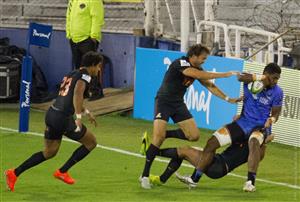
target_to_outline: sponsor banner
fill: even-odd
[[[42,24],[34,23],[30,23],[29,28],[29,45],[34,45],[38,46],[49,47],[52,34],[52,26]]]
[[[31,84],[32,78],[32,58],[27,56],[28,57],[23,57],[22,68],[22,74],[20,92],[20,104],[19,123],[19,132],[26,132],[28,131],[29,121],[30,101]]]
[[[272,132],[276,135],[275,136],[274,142],[300,147],[300,86],[300,71],[292,69],[285,68],[281,68],[282,72],[278,84],[283,90],[284,94],[282,111],[278,121],[272,128]],[[261,64],[253,63],[249,62],[245,62],[244,71],[256,73],[262,73],[265,65]],[[241,109],[241,104],[239,104],[239,112]]]
[[[136,61],[135,84],[134,107],[134,117],[149,120],[153,120],[154,112],[154,100],[156,93],[160,86],[165,73],[172,61],[186,54],[185,53],[179,52],[169,51],[154,49],[136,48]],[[233,117],[237,111],[237,105],[228,103],[213,95],[196,80],[187,90],[187,92],[184,97],[185,103],[195,119],[199,128],[217,129],[227,123],[231,122]],[[225,58],[221,57],[209,56],[203,67],[207,71],[219,72],[232,71],[242,71],[243,67],[243,60]],[[238,97],[239,95],[240,84],[234,75],[233,77],[214,80],[215,84],[227,95],[230,97]]]
[[[52,33],[52,26],[35,23],[30,23],[29,25],[27,45],[27,53],[25,57],[23,58],[22,67],[21,85],[20,90],[20,102],[19,125],[19,132],[27,132],[29,127],[29,123],[30,101],[31,84],[32,78],[32,59],[30,55],[30,45],[34,45],[38,46],[49,47]]]

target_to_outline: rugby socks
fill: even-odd
[[[252,185],[256,185],[255,184],[256,173],[252,172],[248,172],[248,182],[250,180],[252,183]]]
[[[160,149],[158,155],[163,157],[172,158],[178,158],[177,149],[178,148],[169,148],[165,149]]]
[[[193,181],[197,183],[197,181],[198,183],[200,179],[203,174],[203,172],[199,169],[197,169],[195,173],[191,178]]]
[[[197,171],[197,169],[195,168],[191,177],[192,179],[195,178],[196,173]]]
[[[155,156],[159,154],[159,148],[155,146],[152,144],[151,144],[148,149],[146,153],[146,160],[144,170],[142,176],[143,177],[149,177],[150,169],[151,166],[153,161],[155,158]]]
[[[30,168],[35,166],[41,163],[47,159],[44,156],[42,151],[41,151],[39,152],[38,152],[34,154],[29,158],[25,161],[18,167],[14,170],[16,176],[18,176],[22,173],[28,169],[30,169]]]
[[[176,129],[178,130],[167,130],[166,133],[166,138],[175,138],[179,139],[188,140],[184,133],[181,129]]]
[[[165,183],[177,169],[181,166],[183,159],[177,158],[172,158],[163,174],[160,177],[160,181],[163,183]]]
[[[64,173],[66,172],[74,165],[88,155],[91,152],[83,145],[82,145],[74,151],[72,155],[64,165],[59,169],[60,171],[60,172]]]

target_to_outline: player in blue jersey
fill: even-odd
[[[208,167],[211,163],[215,155],[217,149],[223,146],[243,142],[248,139],[249,152],[248,161],[248,178],[242,190],[251,192],[255,191],[255,183],[256,173],[259,165],[260,157],[260,147],[264,140],[264,136],[261,130],[268,128],[278,120],[281,110],[283,95],[283,91],[277,84],[280,77],[281,71],[280,67],[274,63],[270,63],[264,68],[263,75],[260,75],[244,73],[238,76],[239,81],[244,82],[244,93],[243,108],[240,117],[235,121],[217,130],[209,140],[204,148],[202,157],[200,159],[196,167],[197,171],[190,179],[190,184],[197,184],[203,173],[205,173]],[[259,93],[255,95],[250,92],[247,84],[256,80],[261,80],[264,85],[264,89]]]

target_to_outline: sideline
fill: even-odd
[[[123,154],[131,156],[133,156],[141,158],[145,158],[145,157],[137,153],[132,152],[116,148],[105,146],[98,144],[97,143],[97,147],[103,149],[110,151],[112,151]],[[274,185],[282,186],[294,189],[299,189],[300,191],[300,186],[290,184],[286,183],[278,182],[262,179],[257,178],[256,181],[258,181]],[[13,129],[4,127],[0,127],[0,130],[5,131],[18,133],[18,130]],[[26,134],[43,137],[44,136],[42,133],[32,132],[27,132]],[[232,173],[227,174],[230,176],[246,179],[246,177],[244,176],[239,175]],[[155,157],[155,161],[167,163],[169,163],[169,161],[164,159],[156,158]],[[74,143],[79,144],[79,143],[70,139],[64,138],[63,137],[63,141],[70,142]],[[182,165],[185,167],[195,168],[191,165],[187,164],[183,163]]]

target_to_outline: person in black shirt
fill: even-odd
[[[212,161],[207,168],[204,173],[207,176],[212,179],[217,179],[221,178],[225,176],[236,168],[244,164],[248,161],[249,151],[248,140],[240,143],[236,143],[229,146],[220,154],[215,154]],[[166,183],[173,173],[177,171],[181,165],[183,160],[186,160],[195,167],[204,154],[202,150],[187,146],[188,147],[174,148],[170,148],[162,149],[159,155],[162,156],[172,158],[162,175],[159,176],[151,175],[150,180],[152,184],[160,185]],[[176,172],[176,177],[182,182],[186,184],[192,188],[197,186],[197,183],[195,183],[191,180],[192,176],[196,174],[197,169],[195,169],[191,177],[186,175],[183,176],[177,173]],[[274,135],[270,134],[265,137],[264,143],[260,147],[260,162],[264,157],[266,148],[266,144],[270,142],[274,139]]]
[[[90,121],[96,126],[96,121],[93,115],[85,108],[83,106],[84,95],[88,88],[88,86],[91,80],[91,76],[97,75],[100,69],[103,60],[101,55],[95,52],[90,51],[83,56],[81,68],[73,71],[63,78],[60,88],[59,94],[55,102],[47,111],[45,119],[46,127],[44,135],[44,140],[45,146],[44,150],[34,154],[15,169],[9,169],[5,171],[7,185],[10,190],[14,192],[14,186],[19,175],[25,171],[55,156],[59,149],[63,134],[73,140],[80,142],[81,146],[75,150],[72,155],[62,167],[54,172],[54,177],[68,184],[73,184],[76,182],[67,172],[71,167],[84,158],[95,148],[97,144],[96,139],[93,133],[87,129],[85,125],[81,121],[82,115],[87,115]],[[76,118],[73,118],[74,113]]]
[[[173,61],[169,68],[165,74],[164,78],[155,98],[155,112],[154,119],[153,140],[149,147],[144,146],[144,151],[141,152],[146,154],[146,161],[141,178],[141,187],[149,190],[151,186],[149,179],[150,168],[152,163],[159,151],[160,146],[166,138],[177,138],[192,141],[197,141],[199,138],[199,131],[196,125],[195,121],[184,103],[183,98],[187,88],[193,83],[196,78],[199,82],[204,86],[213,94],[231,103],[235,103],[242,100],[239,98],[230,98],[223,93],[211,80],[212,79],[229,77],[233,75],[237,75],[237,72],[232,72],[232,71],[223,73],[207,72],[203,70],[201,66],[205,61],[209,54],[209,49],[206,47],[199,44],[191,46],[186,56]],[[169,118],[179,125],[180,129],[174,130],[166,130],[167,125]],[[146,140],[149,140],[146,135],[143,140],[147,146]]]

